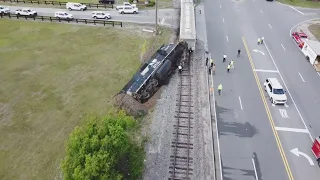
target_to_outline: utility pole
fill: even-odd
[[[155,0],[155,13],[156,11],[155,20],[155,32],[157,36],[158,33],[158,0]]]

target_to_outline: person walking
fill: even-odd
[[[237,57],[240,57],[241,50],[239,48],[238,50]]]
[[[230,65],[231,65],[231,69],[234,69],[234,60],[231,60]]]
[[[217,65],[213,64],[212,71],[213,75],[215,75],[216,66]]]
[[[227,71],[229,74],[231,67],[230,62],[227,67]]]
[[[209,66],[208,71],[209,75],[211,75],[211,72],[212,68],[213,67]]]
[[[207,56],[206,61],[206,66],[208,66],[208,64],[209,58]]]
[[[261,39],[259,37],[258,39],[258,45],[262,44],[261,43]]]
[[[180,65],[178,66],[179,72],[180,75],[182,72],[182,66]]]
[[[210,58],[210,65],[212,68],[213,64],[213,60],[214,59]]]
[[[219,83],[218,90],[218,94],[221,95],[222,89],[223,88],[221,83],[220,85]]]

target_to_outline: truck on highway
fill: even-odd
[[[320,63],[319,65],[320,59],[320,42],[318,41],[310,40],[306,40],[301,50],[303,54],[304,54],[306,58],[311,64],[315,69],[318,73],[320,70]]]
[[[136,5],[137,4],[132,4],[128,2],[123,2],[123,4],[118,6],[116,6],[116,10],[123,9],[126,7],[131,7],[132,9],[137,8]]]

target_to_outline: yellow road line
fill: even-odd
[[[277,143],[278,148],[287,173],[290,180],[294,180],[290,167],[283,149],[279,136],[275,128],[275,125],[269,108],[267,104],[266,98],[265,98],[263,90],[256,72],[254,70],[255,68],[251,55],[245,39],[246,38],[242,37],[242,40],[245,47],[253,73],[259,90],[260,92],[261,98],[265,107],[268,118]]]

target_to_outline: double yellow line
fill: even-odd
[[[291,170],[282,146],[279,136],[275,128],[275,125],[269,108],[267,104],[266,98],[265,98],[263,89],[261,86],[260,81],[255,70],[255,68],[250,52],[245,39],[246,38],[242,37],[242,40],[245,47],[253,73],[259,90],[260,92],[261,98],[265,107],[268,118],[277,143],[278,148],[281,156],[287,173],[289,178],[289,180],[294,180]]]

